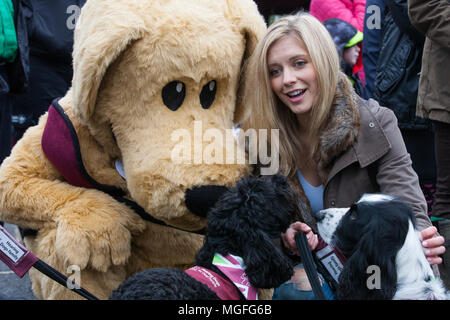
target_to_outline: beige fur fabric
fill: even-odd
[[[191,147],[192,158],[205,156],[206,141],[201,149],[194,147],[194,125],[200,123],[203,134],[210,128],[223,133],[245,114],[245,108],[238,97],[241,68],[267,26],[252,0],[87,0],[76,27],[73,57],[74,75],[71,88],[59,102],[73,123],[78,135],[84,165],[88,173],[100,183],[118,187],[154,217],[186,230],[198,230],[206,226],[206,220],[189,212],[184,203],[185,190],[192,187],[210,184],[232,186],[250,170],[248,164],[224,163],[173,163],[173,151],[181,142],[172,138],[176,129],[191,133],[192,140],[182,142]],[[38,125],[29,129],[0,168],[0,220],[40,231],[36,237],[27,237],[24,242],[39,258],[69,276],[68,267],[74,265],[81,269],[81,286],[104,300],[130,274],[148,267],[184,267],[193,264],[195,255],[202,244],[202,236],[146,222],[130,209],[101,191],[70,186],[42,153],[41,140],[48,114],[42,116]],[[40,299],[79,299],[77,295],[32,269],[30,273],[34,294]],[[181,81],[185,84],[186,96],[180,108],[173,112],[163,103],[162,90],[171,81]],[[202,108],[199,97],[203,87],[214,80],[218,88],[213,104],[207,109]],[[114,166],[116,158],[123,162],[126,180],[119,175]]]

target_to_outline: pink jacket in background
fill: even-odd
[[[347,22],[353,25],[361,32],[363,32],[365,10],[366,0],[311,0],[310,5],[310,14],[314,16],[322,22],[331,18],[338,18]],[[353,69],[354,73],[359,72],[359,76],[364,85],[365,83],[365,75],[362,62],[362,45],[360,45],[361,52],[357,62]]]
[[[354,26],[360,31],[363,32],[364,19],[366,0],[311,0],[310,7],[310,13],[322,22],[330,18],[338,18],[348,22]]]

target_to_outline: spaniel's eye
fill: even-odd
[[[172,81],[165,86],[162,90],[162,96],[163,102],[170,110],[175,111],[181,106],[185,98],[186,92],[185,83],[178,81]]]
[[[217,84],[215,80],[213,80],[209,82],[202,88],[202,90],[200,94],[200,102],[202,106],[203,109],[208,109],[213,103],[214,102],[217,90]]]
[[[357,218],[357,209],[358,209],[356,204],[352,204],[350,208],[350,220],[356,220]]]

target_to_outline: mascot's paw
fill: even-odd
[[[111,265],[121,265],[125,263],[129,257],[131,252],[131,240],[132,234],[143,231],[145,227],[144,221],[140,219],[138,215],[133,212],[124,205],[110,199],[103,201],[97,197],[97,198],[86,199],[86,197],[81,197],[64,208],[56,218],[57,226],[55,248],[58,255],[67,265],[76,265],[83,269],[88,266],[93,268],[102,272],[106,272]]]

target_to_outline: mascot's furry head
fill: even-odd
[[[233,186],[250,171],[250,165],[236,161],[238,144],[229,133],[246,114],[247,110],[240,99],[242,68],[267,27],[253,0],[88,0],[83,7],[75,31],[73,58],[74,75],[71,88],[40,120],[38,125],[29,129],[0,168],[0,220],[38,231],[37,236],[25,238],[26,245],[44,261],[64,273],[71,264],[80,266],[83,277],[82,286],[101,298],[106,297],[129,275],[145,268],[159,266],[170,267],[191,265],[202,242],[202,236],[142,220],[129,206],[128,200],[153,217],[170,225],[189,231],[202,229],[207,225],[206,213],[198,214],[187,202],[189,191]],[[88,180],[125,194],[118,200],[100,188],[92,188],[73,184],[56,164],[65,164],[62,144],[52,144],[42,137],[60,137],[62,132],[45,133],[52,125],[54,110],[72,127],[69,131],[77,138],[72,147],[78,147],[77,165],[81,163]],[[51,283],[42,275],[30,272],[34,292],[39,298],[64,299],[73,298],[72,293]],[[43,149],[44,145],[54,150],[55,160]],[[123,173],[115,168],[123,163]]]
[[[74,113],[81,123],[88,127],[92,135],[111,157],[121,158],[125,171],[128,189],[133,199],[149,212],[170,223],[190,228],[206,221],[184,210],[164,210],[164,206],[173,208],[175,203],[164,205],[166,201],[182,202],[182,193],[173,198],[163,198],[170,187],[165,181],[170,181],[177,185],[189,186],[215,183],[231,185],[247,171],[247,166],[225,163],[225,152],[215,165],[205,165],[206,143],[199,147],[199,140],[195,140],[194,124],[203,133],[209,129],[218,130],[231,129],[244,115],[246,110],[239,98],[238,91],[243,63],[252,51],[265,27],[253,1],[196,1],[89,0],[84,7],[75,33],[74,58],[73,101]],[[180,140],[189,153],[180,164],[173,164],[172,157]],[[173,133],[187,129],[192,139],[182,140]]]

